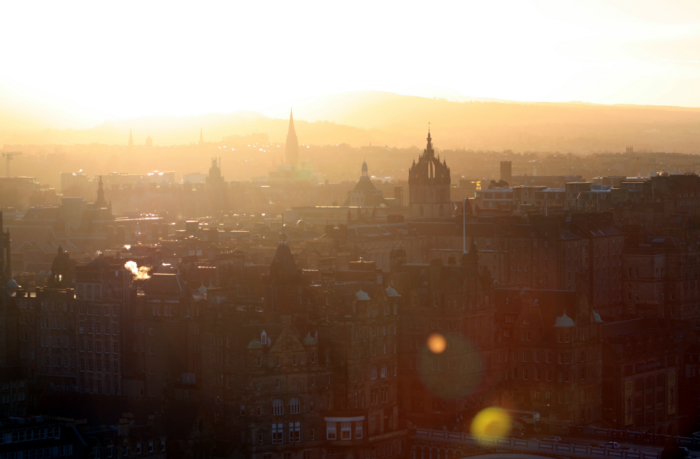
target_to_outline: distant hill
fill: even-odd
[[[700,152],[700,108],[621,105],[609,106],[577,102],[561,103],[530,103],[491,100],[480,101],[444,88],[419,87],[413,92],[427,94],[442,94],[453,99],[462,97],[462,101],[451,101],[446,98],[431,98],[376,91],[347,92],[282,104],[257,112],[238,112],[181,117],[169,116],[151,116],[104,122],[89,129],[72,130],[60,129],[31,130],[31,126],[42,126],[43,121],[34,123],[35,113],[18,113],[16,118],[26,124],[27,129],[22,131],[0,128],[0,144],[34,143],[39,144],[101,143],[125,145],[131,128],[136,144],[143,144],[147,136],[151,136],[155,145],[190,144],[198,141],[200,128],[204,131],[204,141],[218,141],[229,136],[244,136],[256,133],[267,134],[272,142],[283,143],[286,137],[289,109],[293,108],[300,143],[315,144],[385,145],[400,147],[422,146],[429,122],[439,148],[461,148],[490,150],[595,152],[623,150],[625,145],[633,145],[639,149],[696,153]],[[6,111],[0,107],[0,123]]]

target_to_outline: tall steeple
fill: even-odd
[[[293,115],[292,111],[290,109],[290,117],[288,131],[285,148],[285,159],[287,164],[291,165],[295,165],[298,161],[299,152],[298,141],[294,126]]]
[[[134,145],[132,131],[130,128],[130,132],[128,145],[129,147],[133,147]]]
[[[199,143],[201,146],[204,142],[203,137],[203,131],[201,127],[200,129],[200,134]]]
[[[102,208],[107,206],[107,203],[104,196],[104,191],[102,177],[100,176],[98,187],[97,195],[97,199],[94,205],[98,208]]]
[[[368,171],[368,166],[365,159],[362,165],[362,170],[361,177],[365,178],[369,178]]]

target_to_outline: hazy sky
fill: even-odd
[[[539,101],[572,101],[700,106],[700,0],[606,0],[430,1],[274,2],[229,0],[218,2],[121,1],[117,2],[1,2],[0,81],[19,83],[22,91],[42,93],[88,109],[120,117],[154,114],[196,114],[247,109],[256,110],[292,100],[342,91],[375,90],[401,92],[418,85],[443,86],[470,96]]]

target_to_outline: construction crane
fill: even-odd
[[[6,164],[6,177],[10,177],[10,160],[14,159],[15,156],[22,155],[22,153],[20,152],[3,152],[1,157],[5,158]]]

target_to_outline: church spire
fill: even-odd
[[[98,182],[97,200],[95,203],[96,207],[99,208],[105,207],[107,204],[104,197],[104,189],[103,185],[102,176],[100,176],[99,183]]]
[[[204,142],[203,137],[203,130],[200,126],[200,134],[199,143],[201,146]]]
[[[130,128],[130,132],[128,144],[129,147],[133,147],[134,145],[132,131]]]
[[[297,136],[295,130],[293,117],[293,113],[290,109],[290,114],[289,125],[285,148],[285,157],[287,164],[292,165],[296,164],[298,160],[299,149]]]

